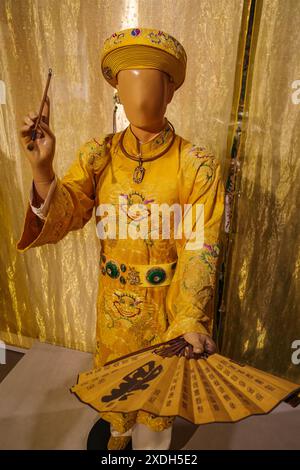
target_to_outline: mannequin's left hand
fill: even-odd
[[[212,354],[216,352],[217,348],[215,343],[211,337],[205,334],[195,333],[197,332],[193,332],[185,334],[184,333],[183,337],[187,342],[193,346],[193,351],[194,353],[198,353],[207,352],[208,354]],[[186,350],[187,352],[187,347]]]

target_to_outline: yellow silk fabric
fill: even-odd
[[[184,1],[158,1],[64,0],[2,0],[0,4],[1,28],[0,78],[6,85],[6,104],[2,104],[0,110],[1,167],[0,178],[1,248],[1,308],[0,323],[1,339],[15,345],[29,346],[31,338],[86,351],[94,351],[95,336],[98,265],[97,259],[98,243],[93,222],[88,223],[85,229],[71,233],[56,245],[48,245],[18,254],[15,245],[21,231],[31,183],[31,173],[18,139],[18,129],[25,114],[38,108],[49,65],[54,69],[49,94],[52,106],[51,125],[57,138],[55,162],[56,173],[62,177],[75,157],[76,149],[91,137],[112,131],[112,89],[103,79],[100,68],[100,53],[105,39],[115,31],[128,27],[146,26],[165,30],[177,37],[184,46],[188,57],[186,79],[168,107],[167,116],[174,125],[177,133],[196,143],[204,143],[212,148],[223,164],[232,98],[236,56],[243,1],[207,0],[189,0],[188,4]]]
[[[226,318],[222,353],[238,360],[246,361],[254,366],[298,382],[300,381],[300,366],[292,362],[292,343],[300,338],[300,317],[299,313],[300,297],[300,226],[299,209],[300,193],[299,189],[300,173],[300,115],[299,90],[297,105],[295,81],[300,79],[299,42],[300,4],[297,0],[267,0],[262,3],[261,17],[255,57],[251,57],[253,68],[252,84],[248,92],[246,112],[248,116],[246,138],[241,156],[242,166],[241,191],[237,211],[237,233],[233,237],[233,255],[227,293]]]
[[[157,159],[144,163],[145,173],[142,183],[134,183],[132,175],[138,163],[125,156],[119,144],[121,132],[94,139],[86,143],[79,149],[77,157],[63,179],[58,179],[45,222],[35,216],[28,206],[24,228],[18,247],[21,251],[49,243],[57,243],[71,231],[81,229],[92,218],[94,206],[98,233],[101,222],[106,223],[106,233],[110,229],[111,237],[100,238],[101,254],[107,264],[114,261],[125,268],[115,276],[110,276],[107,270],[100,270],[97,304],[97,321],[95,366],[100,367],[109,361],[148,346],[172,339],[182,334],[195,332],[212,335],[213,313],[212,305],[219,251],[219,237],[224,205],[224,189],[221,178],[220,165],[216,157],[203,147],[196,146],[176,134],[175,141],[168,121],[163,130],[153,140],[140,145],[142,155],[154,157],[166,149],[165,153]],[[156,224],[150,222],[154,204],[160,206],[177,204],[191,213],[191,229],[200,232],[202,226],[195,223],[200,219],[196,206],[204,210],[204,243],[197,243],[187,230],[178,239],[173,217],[170,221],[170,238],[162,237],[165,225],[161,219]],[[145,287],[139,283],[139,271],[134,278],[126,278],[130,265],[159,265],[176,262],[174,277],[168,286],[161,285]],[[129,154],[136,154],[137,139],[128,126],[124,138],[124,147]],[[123,416],[109,413],[109,419],[120,432],[130,427],[127,421],[120,424]],[[129,234],[122,239],[117,229],[122,216]],[[159,429],[170,424],[169,420],[159,418]],[[138,412],[137,422],[144,422],[147,414]],[[136,228],[144,234],[140,237],[130,236]],[[106,212],[98,213],[100,203]],[[184,226],[188,216],[182,213]],[[116,233],[112,222],[117,221]]]

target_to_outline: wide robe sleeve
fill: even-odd
[[[190,220],[194,234],[197,230],[199,240],[199,230],[203,230],[203,238],[201,244],[193,243],[191,232],[176,240],[178,259],[175,273],[169,288],[166,300],[167,313],[169,326],[165,334],[166,341],[181,335],[192,332],[212,335],[213,321],[213,304],[218,258],[220,250],[220,234],[224,208],[224,186],[221,178],[220,163],[212,153],[201,147],[192,146],[184,148],[181,161],[181,167],[179,173],[179,190],[181,206],[186,205],[186,211],[191,211]],[[202,207],[204,211],[202,220],[200,217]],[[198,204],[199,213],[195,212]]]
[[[52,195],[46,218],[43,220],[34,213],[31,208],[30,203],[28,205],[22,234],[17,244],[17,249],[22,252],[32,247],[36,247],[49,243],[56,243],[64,237],[69,232],[83,227],[90,219],[92,215],[95,202],[95,191],[99,177],[109,162],[110,154],[108,150],[111,144],[112,134],[109,134],[98,140],[93,139],[81,146],[77,152],[76,158],[62,179],[57,177],[56,186]]]

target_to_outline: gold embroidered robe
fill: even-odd
[[[216,266],[219,252],[219,235],[224,203],[224,188],[221,180],[219,162],[207,149],[194,144],[177,135],[170,150],[156,160],[144,163],[145,173],[143,181],[139,184],[133,182],[133,173],[138,163],[124,156],[119,145],[121,131],[90,140],[79,149],[75,160],[63,178],[58,178],[45,222],[38,218],[28,205],[23,232],[17,246],[20,251],[48,243],[57,243],[70,231],[82,228],[92,217],[94,208],[102,204],[110,204],[116,208],[117,218],[125,215],[128,224],[140,223],[142,214],[151,214],[151,204],[178,204],[183,208],[185,204],[204,204],[204,245],[196,249],[186,249],[186,237],[175,239],[173,223],[170,239],[154,238],[150,228],[146,239],[100,239],[100,259],[97,307],[97,342],[94,366],[102,366],[108,361],[144,347],[164,341],[189,332],[212,333],[212,303],[215,281]],[[116,431],[125,432],[136,422],[143,423],[158,431],[167,428],[174,419],[170,417],[157,417],[141,410],[134,413],[102,413],[103,418],[112,423]],[[161,265],[178,261],[170,284],[146,287],[139,285],[139,273],[131,266],[144,265]],[[143,157],[154,156],[167,148],[173,136],[168,123],[156,138],[140,145]],[[124,136],[124,147],[131,155],[137,155],[138,142],[129,125]],[[111,260],[116,261],[125,271],[119,270],[117,277],[107,276],[106,263]],[[129,214],[122,207],[136,207],[140,209]],[[95,211],[96,225],[102,219]]]

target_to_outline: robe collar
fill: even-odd
[[[140,147],[141,151],[143,157],[148,157],[157,155],[161,152],[166,148],[167,148],[173,136],[172,128],[171,127],[166,119],[164,127],[159,133],[149,141],[144,143],[140,143]],[[123,143],[125,150],[132,155],[137,156],[138,154],[138,140],[131,128],[130,124],[126,129],[124,136]]]

